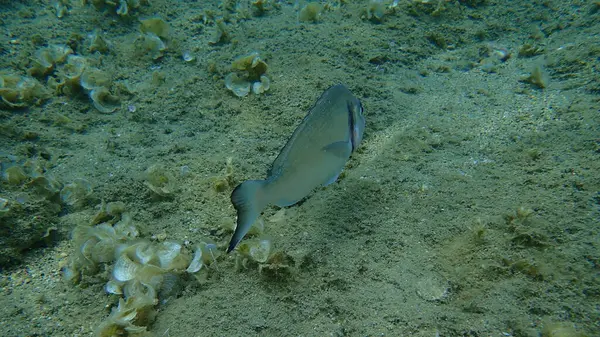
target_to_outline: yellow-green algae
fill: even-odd
[[[145,4],[149,4],[149,0],[82,0],[83,5],[89,3],[99,10],[106,8],[111,8],[114,12],[120,16],[131,16],[134,10],[138,9],[141,5]]]
[[[202,240],[193,247],[187,247],[178,241],[168,240],[157,242],[139,238],[139,232],[121,202],[102,204],[100,210],[90,225],[80,225],[75,228],[72,235],[76,251],[63,271],[63,275],[68,282],[77,283],[81,282],[83,277],[95,275],[103,264],[110,265],[112,271],[104,287],[107,293],[119,296],[118,306],[112,308],[110,315],[95,331],[97,336],[108,336],[146,332],[146,326],[152,323],[156,314],[155,307],[159,299],[159,293],[166,297],[173,291],[180,275],[186,273],[198,277],[207,272],[207,267],[214,263],[219,254],[215,249],[216,245],[210,240]],[[96,224],[101,218],[104,222]]]
[[[233,92],[236,96],[241,97],[247,96],[252,91],[256,96],[263,93],[270,89],[270,80],[266,75],[268,67],[266,63],[262,60],[257,52],[252,52],[252,53],[238,57],[232,62],[231,67],[234,71],[225,77],[225,84],[226,88]]]
[[[46,100],[50,98],[50,93],[40,82],[35,79],[30,77],[11,74],[0,74],[0,106],[2,106],[13,109],[24,108],[33,105],[40,105]]]

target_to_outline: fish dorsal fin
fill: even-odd
[[[295,130],[284,146],[268,171],[267,176],[277,175],[284,165],[288,156],[290,147],[291,147],[299,136],[308,128],[310,128],[310,121],[325,116],[331,112],[328,108],[332,101],[334,103],[337,96],[348,91],[342,84],[337,84],[327,89],[310,109],[300,124]]]

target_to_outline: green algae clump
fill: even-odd
[[[270,87],[270,80],[266,75],[268,67],[266,63],[262,60],[257,52],[252,52],[252,53],[238,57],[232,63],[231,67],[235,72],[228,74],[225,78],[225,82],[226,88],[232,91],[236,96],[241,97],[247,96],[251,91],[257,95],[266,92]]]
[[[214,45],[215,45],[228,42],[231,40],[231,36],[223,19],[218,19],[215,23],[214,32],[213,36],[209,42],[209,44]]]
[[[168,197],[172,196],[176,189],[176,184],[174,176],[163,166],[158,164],[154,164],[147,169],[145,173],[145,179],[144,184],[153,192],[157,195],[161,197]]]
[[[42,160],[38,161],[28,160],[22,163],[17,156],[7,155],[2,160],[0,167],[0,269],[20,262],[23,258],[23,252],[45,243],[52,241],[53,237],[52,233],[57,230],[55,224],[59,223],[58,216],[63,209],[59,194],[63,184],[51,177],[49,170],[48,163]]]
[[[88,35],[87,44],[87,48],[90,53],[98,52],[102,54],[107,54],[111,48],[111,44],[98,30],[94,30],[91,34]]]
[[[383,2],[377,1],[371,1],[367,6],[363,12],[361,18],[371,21],[375,23],[381,23],[383,20],[386,13],[386,8]]]
[[[319,21],[323,10],[323,6],[316,2],[310,2],[299,11],[298,16],[298,21],[303,22],[310,22],[315,23]]]
[[[87,94],[95,108],[100,112],[106,114],[111,113],[120,107],[119,97],[111,93],[109,89],[112,85],[112,77],[106,72],[94,67],[89,66],[86,58],[78,55],[69,55],[66,64],[59,70],[57,78],[53,78],[49,79],[49,84],[56,92],[65,94],[74,95],[82,91]]]
[[[142,54],[149,55],[153,60],[157,60],[163,56],[163,52],[168,48],[165,42],[169,37],[170,31],[169,25],[162,19],[158,17],[152,17],[150,18],[140,20],[140,27],[139,27],[141,34],[134,42],[134,47],[137,53]]]
[[[39,50],[35,52],[35,57],[32,61],[32,67],[28,69],[28,73],[32,76],[40,77],[47,75],[53,71],[57,65],[64,63],[68,55],[72,54],[73,50],[69,47],[64,45],[51,45],[47,47]]]
[[[133,9],[137,9],[143,4],[149,4],[149,0],[82,0],[82,4],[84,5],[88,3],[92,4],[97,10],[102,10],[105,8],[112,8],[118,15],[123,17],[130,16]]]
[[[91,195],[93,191],[91,185],[88,181],[84,179],[79,178],[68,184],[64,185],[59,193],[61,200],[65,205],[72,206],[75,208],[80,208],[85,205],[88,199]]]
[[[74,284],[84,282],[84,276],[93,276],[105,268],[110,273],[99,273],[107,279],[104,288],[105,292],[119,297],[118,305],[112,308],[110,314],[95,330],[96,336],[111,336],[136,334],[146,332],[146,327],[154,321],[157,313],[155,307],[161,298],[172,296],[182,288],[180,275],[188,274],[199,279],[217,259],[216,243],[209,240],[202,240],[193,247],[193,253],[182,243],[172,240],[157,242],[139,238],[139,231],[131,222],[131,218],[125,210],[125,206],[121,201],[102,205],[100,213],[106,214],[113,212],[114,218],[103,217],[107,221],[96,225],[79,225],[73,231],[72,236],[76,250],[63,270],[63,276],[69,282]]]
[[[153,18],[144,19],[140,20],[140,31],[143,33],[151,33],[163,39],[168,38],[170,29],[167,23],[162,19],[158,17],[151,17]]]
[[[157,35],[153,33],[150,32],[141,34],[134,42],[134,47],[136,51],[136,54],[140,56],[144,55],[148,55],[153,60],[157,60],[161,58],[163,54],[167,47],[164,41]]]
[[[4,173],[4,177],[7,182],[12,185],[20,185],[25,181],[29,179],[28,177],[20,166],[12,166],[8,168],[7,168]]]
[[[25,108],[31,105],[39,105],[50,97],[49,92],[34,78],[9,74],[0,74],[0,105],[8,108],[15,109]]]

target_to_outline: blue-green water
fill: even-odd
[[[0,96],[0,158],[3,178],[0,187],[1,336],[84,336],[97,334],[123,296],[106,294],[105,285],[113,277],[114,259],[99,263],[79,277],[66,282],[63,271],[87,252],[70,236],[75,227],[123,222],[122,215],[100,214],[102,202],[122,202],[138,235],[118,244],[179,242],[190,258],[196,244],[215,241],[218,251],[196,277],[179,267],[162,280],[155,304],[149,305],[130,321],[149,330],[129,335],[196,336],[600,336],[599,283],[600,237],[600,46],[600,5],[584,1],[408,1],[373,3],[365,1],[323,1],[316,22],[297,20],[307,2],[283,1],[246,1],[152,1],[118,16],[116,6],[75,1],[0,1]],[[336,183],[314,191],[303,203],[281,210],[273,206],[263,212],[264,233],[245,240],[265,238],[273,245],[268,261],[256,262],[239,252],[224,254],[236,215],[228,197],[235,186],[246,179],[262,179],[285,142],[321,93],[334,83],[344,83],[363,103],[367,125],[363,142]],[[270,88],[265,93],[236,97],[224,84],[236,58],[256,51],[266,64]],[[142,30],[140,20],[159,17],[169,26],[165,31],[158,22]],[[127,333],[118,325],[104,335]]]

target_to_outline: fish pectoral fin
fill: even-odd
[[[340,141],[329,144],[322,148],[325,152],[330,153],[336,156],[337,157],[344,159],[348,159],[350,157],[352,150],[352,144],[347,141]]]

